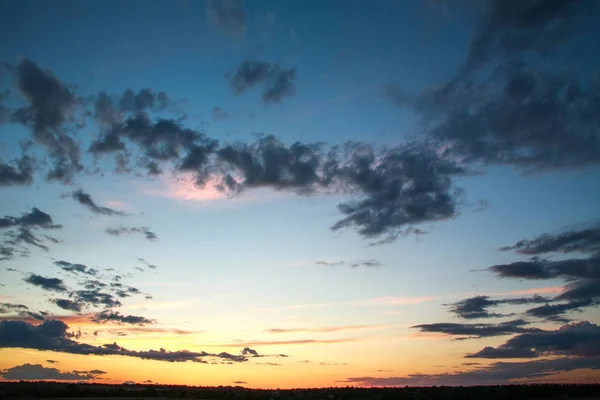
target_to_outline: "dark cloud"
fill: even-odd
[[[58,361],[49,359],[45,361],[49,363],[51,364],[58,363]]]
[[[53,302],[59,307],[65,310],[77,312],[81,312],[82,310],[83,305],[81,303],[67,299],[54,299]]]
[[[331,229],[335,231],[353,226],[364,239],[382,239],[382,242],[389,242],[407,233],[423,233],[419,230],[415,230],[413,226],[428,222],[443,220],[455,217],[462,192],[453,188],[451,177],[464,174],[466,171],[452,162],[442,159],[434,152],[423,145],[413,143],[378,153],[370,146],[359,144],[348,144],[345,148],[345,161],[333,166],[331,172],[349,192],[355,192],[360,199],[339,204],[338,209],[345,217],[334,224]]]
[[[246,384],[249,382],[237,380],[235,381],[234,381],[231,383],[238,384]]]
[[[24,155],[12,164],[6,163],[0,159],[0,186],[13,186],[28,185],[32,183],[36,166],[36,160],[30,156]]]
[[[23,213],[21,217],[6,216],[0,219],[0,229],[14,227],[24,227],[52,229],[59,229],[63,226],[54,224],[51,216],[43,212],[37,208],[32,208],[32,211],[28,213]]]
[[[517,253],[527,255],[538,255],[555,252],[564,253],[570,253],[574,252],[585,253],[600,253],[600,224],[598,224],[587,228],[579,229],[574,229],[563,232],[552,234],[547,233],[530,240],[522,240],[511,246],[506,246],[499,249],[503,251],[515,250]]]
[[[556,261],[552,261],[536,258],[529,261],[520,261],[506,264],[495,265],[487,268],[499,277],[504,278],[526,279],[533,280],[544,280],[560,278],[567,279],[577,279],[581,278],[600,279],[600,254],[584,259],[571,259]]]
[[[43,70],[34,62],[28,59],[24,59],[16,66],[11,69],[14,75],[17,89],[27,104],[13,111],[13,120],[31,128],[35,142],[46,148],[53,164],[47,176],[51,180],[70,182],[75,174],[83,170],[80,160],[80,147],[68,133],[66,124],[73,123],[75,108],[80,102],[72,91],[49,70]]]
[[[488,312],[488,308],[505,304],[508,305],[516,305],[536,303],[546,303],[552,300],[536,295],[528,298],[498,299],[492,299],[487,296],[477,296],[469,298],[450,304],[450,311],[465,319],[489,318],[496,317],[502,317],[502,314]]]
[[[94,213],[109,216],[125,216],[128,214],[124,212],[112,209],[107,207],[99,206],[95,203],[89,194],[84,192],[80,188],[70,193],[62,196],[65,197],[70,197],[75,200],[80,204],[84,206]]]
[[[213,354],[205,352],[196,352],[184,350],[174,351],[168,351],[164,349],[141,351],[129,350],[120,346],[115,343],[96,346],[78,342],[72,339],[73,335],[67,333],[68,327],[64,322],[53,320],[48,320],[36,326],[23,321],[16,321],[0,320],[0,348],[21,348],[60,352],[72,354],[93,355],[116,355],[140,358],[142,359],[172,362],[184,362],[188,361],[199,362],[207,362],[202,359],[209,357],[218,358],[233,362],[240,362],[247,361],[246,357],[240,355],[236,356],[225,352],[217,354]]]
[[[83,304],[88,307],[95,307],[102,306],[106,308],[112,308],[119,307],[123,304],[115,296],[109,293],[103,292],[100,288],[90,285],[86,285],[86,289],[78,290],[73,292],[72,295],[77,302]],[[90,286],[89,290],[87,287]]]
[[[104,312],[99,313],[92,317],[92,321],[101,323],[110,322],[122,323],[136,325],[140,325],[151,324],[156,321],[139,316],[127,315],[123,315],[118,312],[102,311]]]
[[[106,229],[106,233],[107,233],[113,236],[119,236],[123,234],[130,234],[128,235],[139,233],[144,235],[145,239],[150,240],[156,240],[158,236],[147,227],[124,227],[122,226],[118,228],[110,228]]]
[[[471,358],[516,358],[520,355],[524,358],[529,358],[543,356],[571,356],[593,358],[600,357],[600,327],[587,321],[569,324],[552,331],[540,330],[522,333],[508,340],[497,348],[487,347],[477,353],[467,356]]]
[[[245,347],[241,352],[242,355],[248,355],[254,357],[260,357],[259,353],[255,350],[248,347]]]
[[[31,364],[27,363],[20,366],[15,366],[4,370],[0,370],[0,376],[5,380],[47,380],[70,381],[83,381],[95,379],[99,375],[107,373],[101,370],[81,371],[63,372],[55,368],[44,367],[39,364]]]
[[[45,277],[35,274],[30,274],[24,281],[32,285],[37,286],[43,289],[49,291],[64,292],[68,291],[62,280],[58,278],[49,278]]]
[[[562,0],[523,1],[517,0],[490,0],[485,3],[485,12],[481,19],[481,25],[472,39],[465,63],[460,74],[467,73],[479,68],[495,58],[509,59],[526,51],[531,51],[542,54],[568,38],[571,34],[574,22],[574,11],[578,2]]]
[[[291,96],[295,93],[295,88],[294,81],[296,77],[296,68],[284,69],[276,64],[272,64],[268,62],[252,61],[243,61],[236,69],[233,73],[227,76],[230,84],[235,93],[240,94],[259,85],[262,89],[261,98],[264,104],[280,103],[283,98]]]
[[[245,36],[248,25],[248,12],[246,8],[245,0],[206,0],[206,11],[208,17],[225,36],[234,39],[239,39]]]
[[[349,378],[342,382],[354,385],[369,386],[464,386],[487,385],[498,385],[516,383],[520,380],[550,377],[558,373],[587,368],[596,370],[600,368],[600,358],[560,358],[556,359],[537,360],[525,362],[497,362],[468,371],[437,374],[414,374],[402,377],[357,377]]]
[[[600,140],[596,128],[600,120],[595,110],[599,106],[600,80],[578,78],[565,74],[557,75],[523,66],[513,66],[495,73],[486,84],[468,81],[461,81],[431,89],[408,102],[408,107],[412,107],[422,119],[427,137],[439,143],[447,157],[457,158],[467,163],[510,165],[527,172],[556,169],[579,168],[598,164],[600,160]],[[504,88],[500,89],[497,82],[504,82]]]
[[[63,260],[59,260],[54,262],[54,264],[61,268],[63,271],[76,274],[83,274],[92,276],[96,276],[98,274],[98,270],[94,269],[95,268],[90,268],[83,264],[75,263],[71,263]]]
[[[522,240],[512,246],[506,246],[499,249],[504,251],[513,250],[521,254],[534,255],[530,260],[492,266],[487,269],[504,278],[538,280],[560,279],[567,281],[561,294],[550,300],[554,302],[561,301],[567,301],[559,304],[547,304],[527,310],[526,314],[534,317],[543,318],[554,321],[569,321],[564,315],[572,311],[577,311],[585,307],[596,307],[600,302],[600,239],[597,225],[588,228],[576,229],[554,234],[544,234],[531,240]],[[585,258],[572,258],[555,261],[544,259],[538,256],[556,252],[561,253],[578,253],[583,255],[590,254]]]
[[[458,323],[438,323],[417,325],[410,327],[418,329],[423,332],[441,333],[453,336],[458,336],[462,339],[469,338],[477,338],[507,335],[535,330],[534,328],[526,328],[527,322],[520,319],[494,324],[490,324],[478,323],[474,324]]]
[[[213,108],[211,112],[212,118],[214,121],[223,121],[229,119],[229,117],[228,113],[219,107],[215,106]]]

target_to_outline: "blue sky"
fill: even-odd
[[[216,355],[212,365],[124,357],[135,373],[109,367],[112,355],[84,357],[77,352],[6,340],[0,335],[0,378],[17,365],[43,363],[44,357],[60,358],[61,370],[108,369],[97,381],[152,380],[163,383],[230,384],[230,368],[252,387],[271,387],[272,376],[286,386],[378,385],[419,372],[444,382],[510,383],[496,376],[498,359],[479,352],[485,346],[514,351],[507,339],[527,334],[520,325],[499,336],[475,333],[468,340],[440,323],[464,324],[468,330],[523,318],[522,324],[556,336],[559,328],[581,331],[583,347],[598,328],[598,222],[600,143],[597,114],[599,52],[593,50],[598,6],[592,0],[564,6],[562,2],[378,1],[326,2],[217,0],[205,1],[132,1],[9,1],[0,6],[0,36],[1,84],[7,95],[0,98],[0,172],[2,248],[7,252],[0,265],[0,328],[8,332],[16,320],[26,321],[30,330],[55,320],[83,334],[73,346],[113,343],[135,350],[166,348],[177,359],[179,350],[226,351],[237,357],[233,367]],[[91,278],[114,283],[112,296],[123,304],[112,307],[85,299],[81,291]],[[167,107],[118,108],[127,89],[138,95],[144,88],[156,103],[165,92]],[[299,156],[293,165],[278,157],[294,146],[322,142],[320,149],[305,150],[318,161],[310,166]],[[522,366],[534,358],[561,357],[576,364],[582,354],[539,349],[525,357],[506,357]],[[248,346],[263,355],[285,353],[269,373],[239,350]],[[219,142],[193,169],[183,167],[205,135]],[[567,379],[598,378],[598,353],[593,353]],[[500,301],[478,309],[479,317],[453,311],[467,298]],[[540,252],[497,251],[523,240],[553,244]],[[503,267],[520,260],[553,276],[523,276]],[[34,206],[62,228],[49,230],[48,222],[23,223]],[[96,277],[59,268],[61,260],[101,270]],[[590,275],[560,270],[559,259],[588,264]],[[364,145],[339,149],[333,173],[325,169],[329,150],[347,142]],[[110,121],[98,112],[103,91],[113,98]],[[20,142],[31,140],[25,154],[37,160],[32,170],[23,169]],[[233,176],[241,193],[225,193],[213,187]],[[467,354],[477,354],[481,366],[453,368]],[[36,235],[47,250],[14,236],[23,231]],[[116,171],[115,157],[129,158],[129,172]],[[142,293],[121,296],[117,291],[119,281]],[[67,138],[82,153],[74,169]],[[93,153],[93,145],[111,146],[111,137],[124,145]],[[375,153],[366,173],[361,167],[365,151]],[[193,182],[207,170],[211,177],[203,188]],[[545,316],[530,310],[543,304],[555,311]],[[277,137],[277,154],[260,137]],[[148,161],[160,166],[161,175],[147,174]],[[561,379],[561,369],[541,374],[546,379]],[[321,376],[315,379],[300,361],[319,369]],[[58,179],[48,179],[47,172],[66,166]],[[60,279],[66,290],[51,288],[50,278]],[[128,315],[148,319],[141,325],[123,318]],[[176,152],[162,158],[156,154],[172,146]],[[346,216],[347,224],[339,230],[329,229]],[[583,287],[589,291],[575,298],[571,290]],[[58,306],[58,298],[71,302],[71,309]],[[213,368],[200,382],[194,374]],[[149,123],[136,131],[135,118]],[[344,203],[359,211],[344,214]],[[161,120],[177,132],[153,124]],[[180,137],[194,134],[193,145]],[[539,375],[532,362],[530,379]],[[225,151],[240,156],[234,162]]]

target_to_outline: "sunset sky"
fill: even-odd
[[[600,382],[600,123],[600,2],[593,0],[328,0],[324,1],[164,0],[7,0],[0,3],[0,378],[202,385],[238,385],[254,388],[500,384],[522,382]]]

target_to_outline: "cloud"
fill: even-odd
[[[51,216],[37,208],[32,208],[32,212],[24,213],[19,217],[7,216],[0,218],[0,233],[3,237],[3,241],[0,245],[0,260],[8,260],[13,258],[17,254],[23,257],[29,256],[29,250],[26,245],[34,246],[46,251],[50,249],[45,245],[43,239],[37,235],[35,231],[39,229],[49,229],[54,230],[62,228],[62,225],[55,224]],[[44,238],[54,243],[59,240],[44,234]]]
[[[351,268],[363,267],[368,268],[377,268],[383,264],[380,261],[371,259],[373,260],[360,261],[351,264]]]
[[[393,327],[392,325],[350,325],[348,326],[330,326],[322,327],[300,328],[276,328],[266,329],[265,332],[268,333],[278,334],[283,333],[319,333],[336,332],[345,331],[364,330],[385,329]]]
[[[351,200],[338,205],[343,218],[333,225],[332,230],[353,229],[362,237],[375,243],[389,242],[407,234],[424,234],[416,225],[453,218],[458,214],[458,207],[463,205],[463,192],[453,185],[453,179],[468,172],[447,158],[441,158],[435,147],[422,143],[409,143],[397,147],[376,149],[370,144],[352,142],[328,148],[323,143],[300,143],[285,144],[272,135],[263,136],[251,143],[222,144],[199,131],[185,127],[181,115],[166,117],[160,113],[178,113],[165,93],[144,89],[137,92],[129,90],[117,97],[101,92],[75,104],[83,114],[93,117],[100,130],[90,146],[89,153],[96,159],[110,154],[115,156],[118,171],[136,172],[139,168],[153,175],[161,173],[164,167],[173,168],[173,172],[193,175],[197,189],[212,185],[211,198],[235,197],[251,189],[270,189],[303,195],[316,194],[334,194],[351,196]],[[244,62],[229,76],[230,82],[239,93],[257,85],[263,87],[263,101],[276,102],[293,92],[295,69],[286,70],[274,64],[259,62]],[[122,211],[97,205],[88,194],[79,189],[67,195],[97,214],[112,216],[127,215]],[[19,242],[45,246],[31,238],[24,232]],[[1,252],[6,258],[18,254],[9,245]],[[103,173],[103,164],[96,163],[96,172]]]
[[[567,39],[573,29],[574,17],[573,13],[577,5],[573,2],[566,0],[524,2],[516,0],[492,0],[484,3],[485,7],[484,14],[480,20],[481,24],[471,42],[467,57],[461,73],[464,74],[480,68],[494,58],[509,58],[527,51],[533,51],[539,54],[544,52]]]
[[[595,370],[600,369],[600,358],[561,358],[557,359],[538,360],[526,362],[498,362],[468,371],[437,374],[414,374],[402,377],[353,377],[341,382],[357,385],[370,387],[391,386],[464,386],[497,385],[516,383],[521,380],[530,380],[539,378],[550,377],[556,374],[573,370],[590,368]]]
[[[214,121],[223,121],[229,119],[229,117],[228,113],[219,107],[215,106],[213,108],[211,112],[212,118]]]
[[[245,347],[254,346],[252,347],[261,346],[294,345],[321,344],[327,344],[344,343],[355,342],[361,340],[357,338],[341,338],[339,339],[324,339],[326,340],[310,339],[287,340],[279,341],[253,341],[243,342],[243,341],[224,344],[218,345],[218,347],[230,347],[243,346]]]
[[[81,312],[82,311],[82,307],[83,305],[79,302],[74,301],[67,299],[54,299],[53,302],[59,307],[65,310],[77,312]]]
[[[66,132],[67,124],[74,122],[74,112],[79,100],[70,89],[49,70],[43,70],[33,61],[25,58],[16,66],[11,66],[10,71],[14,76],[16,88],[23,98],[25,105],[13,111],[12,116],[13,121],[23,124],[31,129],[35,142],[42,146],[47,150],[53,165],[47,176],[48,180],[56,180],[70,183],[75,174],[83,170],[80,160],[80,150],[78,145],[70,135]]]
[[[295,92],[295,88],[294,81],[296,77],[296,68],[284,69],[277,64],[272,64],[268,62],[256,61],[243,61],[236,69],[233,73],[227,75],[231,87],[236,94],[241,94],[247,90],[258,86],[262,87],[261,101],[266,104],[280,103],[284,97],[292,96]]]
[[[123,315],[118,312],[112,312],[104,311],[97,314],[92,318],[92,321],[101,323],[110,322],[124,323],[126,324],[139,325],[152,324],[156,321],[139,316],[127,315]]]
[[[27,363],[20,366],[15,366],[4,370],[0,370],[0,376],[5,380],[46,380],[69,381],[82,381],[93,380],[99,375],[106,374],[106,372],[100,370],[82,371],[63,372],[55,368],[44,367],[39,364],[31,364]]]
[[[54,262],[54,264],[61,268],[63,271],[75,274],[83,274],[91,276],[95,276],[99,273],[96,269],[87,267],[86,265],[77,263],[71,263],[63,260],[59,260]]]
[[[563,288],[562,292],[549,301],[567,301],[567,303],[540,306],[526,311],[528,315],[556,321],[568,321],[563,315],[571,311],[600,304],[600,237],[598,226],[594,225],[583,229],[573,229],[563,232],[551,234],[544,234],[530,240],[522,240],[512,246],[506,246],[499,249],[503,251],[514,250],[518,253],[534,256],[529,261],[519,261],[507,264],[494,265],[488,268],[500,278],[539,280],[562,279],[567,282]],[[555,261],[539,257],[549,253],[577,253],[588,256],[584,258],[571,258]]]
[[[578,252],[581,253],[596,253],[600,252],[600,223],[590,227],[581,229],[573,229],[559,233],[549,234],[547,233],[530,240],[522,240],[511,246],[500,247],[500,251],[508,251],[515,250],[517,253],[527,255],[539,255],[553,252],[566,253]]]
[[[423,324],[410,327],[418,329],[422,332],[441,333],[453,336],[458,336],[462,339],[489,337],[507,335],[535,330],[535,328],[526,328],[527,322],[521,319],[514,320],[495,324],[473,323],[475,324],[457,323],[443,323]]]
[[[334,176],[352,191],[362,195],[362,199],[339,204],[337,209],[345,216],[330,228],[334,231],[353,226],[364,239],[380,239],[380,243],[390,242],[405,234],[422,232],[413,228],[414,225],[453,218],[457,215],[457,208],[462,192],[453,188],[451,177],[464,174],[465,170],[449,161],[443,160],[428,148],[420,144],[413,143],[393,149],[387,149],[378,155],[372,147],[359,144],[351,144],[346,146],[345,162],[332,167]]]
[[[235,381],[232,382],[232,383],[241,385],[242,384],[246,384],[249,382],[237,380]]]
[[[111,216],[125,216],[128,214],[126,212],[111,209],[111,208],[99,206],[95,203],[89,194],[84,192],[80,189],[79,189],[66,195],[72,198],[82,205],[89,209],[91,212],[102,215]]]
[[[562,356],[595,358],[600,357],[600,326],[586,321],[568,324],[552,331],[542,330],[524,332],[508,340],[497,348],[487,347],[477,353],[466,356],[470,358],[528,358],[544,356]]]
[[[66,292],[67,289],[62,280],[58,278],[49,278],[45,277],[35,274],[31,274],[26,278],[24,280],[25,282],[38,287],[42,288],[43,290],[61,292]]]
[[[122,226],[118,228],[110,228],[106,229],[106,233],[113,236],[119,236],[123,234],[129,234],[129,235],[133,234],[140,233],[144,235],[145,239],[150,240],[156,240],[157,236],[154,232],[150,231],[150,228],[146,227],[124,227]]]
[[[244,0],[206,0],[206,9],[208,18],[219,30],[222,34],[229,38],[238,39],[244,37],[248,26],[248,13],[245,2]]]
[[[241,355],[234,355],[224,352],[217,354],[184,350],[168,351],[164,349],[140,351],[131,350],[121,347],[115,343],[96,346],[78,342],[72,339],[72,335],[67,332],[68,326],[63,322],[55,320],[48,320],[36,326],[23,321],[0,320],[0,348],[20,348],[59,352],[71,354],[94,355],[117,355],[150,360],[173,362],[184,362],[188,361],[199,362],[206,362],[203,358],[218,358],[234,362],[244,362],[248,359]]]
[[[36,160],[32,157],[24,154],[21,158],[15,161],[13,165],[6,163],[0,158],[0,186],[15,186],[28,185],[32,183],[36,166]]]
[[[317,265],[328,266],[336,266],[345,264],[345,261],[338,261],[332,262],[322,261],[318,261],[314,263]]]
[[[477,296],[469,298],[450,304],[450,311],[465,319],[489,318],[496,317],[502,317],[502,314],[488,312],[488,308],[505,304],[512,305],[516,305],[536,303],[547,303],[553,300],[537,295],[532,296],[534,297],[524,298],[502,299],[492,299],[487,296]]]
[[[148,262],[143,258],[137,257],[138,261],[145,265],[147,267],[151,269],[156,269],[157,267],[157,265],[151,264]]]

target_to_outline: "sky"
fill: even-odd
[[[594,38],[600,37],[600,3],[593,0],[495,0],[261,1],[228,0],[22,1],[0,2],[0,269],[0,378],[115,383],[125,382],[266,388],[509,384],[527,382],[600,383],[600,167],[600,55]]]

